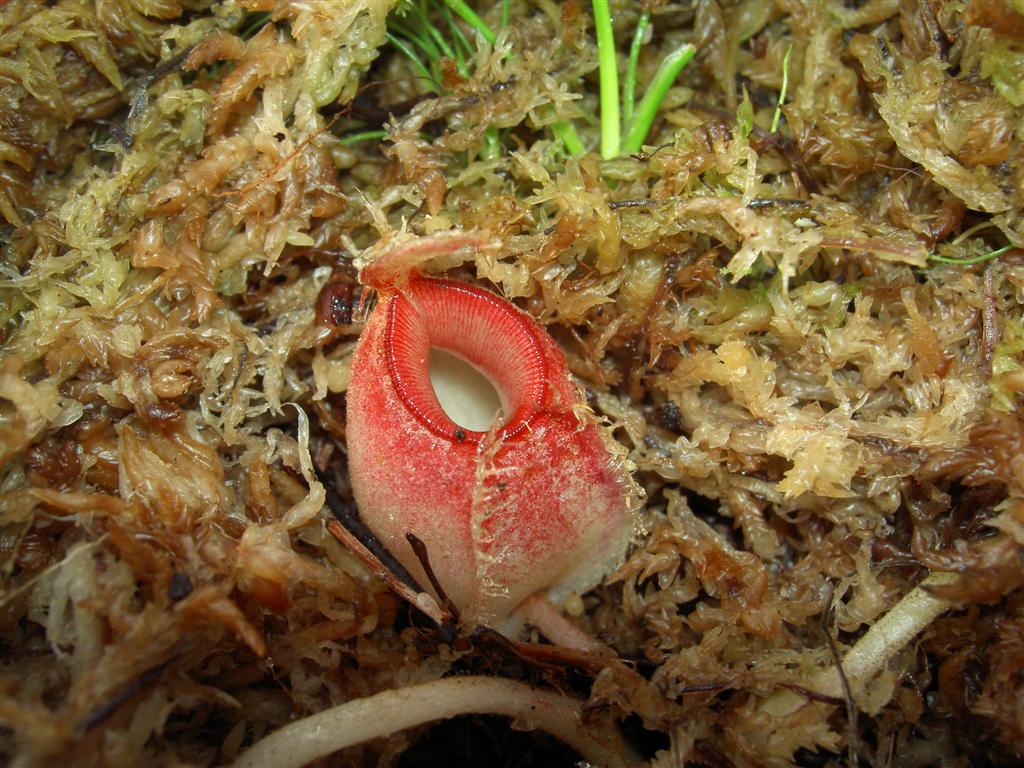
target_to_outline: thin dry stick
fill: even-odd
[[[364,544],[337,521],[330,521],[327,527],[330,532],[398,595],[407,602],[421,611],[440,626],[453,622],[453,617],[441,608],[433,597],[424,592],[417,592],[399,578],[372,553]]]
[[[598,766],[622,766],[627,764],[622,747],[611,728],[601,733],[610,743],[600,741],[580,726],[582,703],[574,699],[506,679],[479,677],[455,677],[389,691],[343,704],[281,728],[252,746],[234,763],[232,768],[296,768],[350,746],[429,722],[470,713],[504,715],[543,730],[575,749],[586,761]]]
[[[852,768],[859,768],[859,743],[857,725],[857,708],[848,679],[845,673],[836,644],[827,628],[823,627],[822,633],[827,645],[842,686],[847,714],[848,742],[848,765]]]
[[[440,605],[451,616],[453,621],[457,624],[461,622],[461,616],[458,608],[443,589],[430,563],[428,550],[424,542],[411,532],[406,532],[406,539],[420,563],[431,586],[438,598]]]

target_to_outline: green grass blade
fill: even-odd
[[[410,45],[418,47],[426,56],[429,61],[437,58],[442,54],[431,39],[420,34],[411,28],[393,20],[389,25],[389,30],[397,37],[400,35],[403,40]]]
[[[448,7],[441,5],[441,12],[450,30],[456,52],[456,60],[458,61],[460,74],[464,77],[468,77],[468,61],[474,56],[474,49],[465,35],[456,23]]]
[[[770,130],[771,134],[777,131],[779,122],[781,117],[781,109],[785,101],[788,88],[788,83],[789,61],[793,46],[791,42],[787,48],[783,60],[782,84],[776,108],[774,112]]]
[[[622,145],[622,153],[627,155],[638,152],[646,139],[651,126],[665,96],[679,74],[696,54],[696,48],[688,43],[676,49],[663,60],[637,109]]]
[[[605,159],[615,158],[619,155],[620,131],[619,92],[615,45],[608,0],[593,0],[593,6],[599,61],[601,133],[601,152]]]
[[[570,155],[575,157],[579,157],[585,153],[585,148],[575,129],[572,124],[564,121],[559,121],[552,124],[551,129],[554,136],[561,141]]]
[[[408,42],[388,32],[386,36],[389,42],[396,48],[409,58],[418,74],[429,82],[431,90],[439,93],[439,87],[430,71],[419,58]]]
[[[339,140],[342,144],[347,146],[365,141],[378,140],[385,139],[388,133],[384,130],[367,130],[342,136]]]
[[[650,21],[650,12],[644,11],[639,18],[630,49],[629,57],[625,80],[623,87],[623,112],[622,119],[628,125],[632,119],[634,112],[637,68],[640,51],[643,45],[644,34]]]
[[[509,23],[510,13],[510,0],[502,0],[501,28],[507,28]]]
[[[697,52],[696,48],[687,43],[677,48],[662,61],[638,106],[623,143],[623,155],[632,155],[638,152],[646,139],[658,110],[662,107],[662,102],[679,75]]]
[[[935,262],[954,265],[967,266],[982,263],[997,258],[1011,250],[1014,246],[1008,245],[1003,247],[975,257],[961,259],[952,257],[945,257],[938,255],[929,255],[929,260]]]
[[[458,60],[455,52],[438,29],[432,24],[428,22],[425,24],[427,32],[436,44],[445,57]]]
[[[252,39],[264,26],[270,22],[272,13],[268,12],[258,12],[249,15],[243,19],[238,35],[244,40]]]
[[[485,129],[483,138],[484,142],[481,151],[481,160],[493,160],[499,158],[502,153],[502,149],[501,142],[497,128],[492,125]]]
[[[496,35],[484,21],[462,0],[445,0],[445,4],[476,31],[480,33],[489,44],[494,45],[496,39]]]

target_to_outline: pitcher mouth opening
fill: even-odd
[[[389,373],[398,396],[415,418],[433,432],[454,442],[475,444],[487,435],[489,431],[468,428],[455,422],[441,404],[430,375],[431,350],[446,353],[471,366],[485,378],[498,394],[504,419],[494,432],[500,440],[512,439],[526,431],[542,407],[547,388],[544,355],[531,321],[502,299],[480,288],[447,280],[417,278],[409,283],[407,290],[394,295],[389,303],[385,336],[385,348]]]

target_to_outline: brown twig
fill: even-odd
[[[697,685],[687,686],[680,690],[680,694],[685,694],[705,692],[710,692],[724,690],[730,687],[729,685],[718,683],[708,683]]]
[[[173,659],[169,659],[144,671],[122,686],[105,702],[89,714],[76,728],[76,735],[80,738],[107,720],[126,702],[156,682],[162,672],[170,663]]]
[[[432,97],[432,94],[420,94],[387,106],[380,106],[361,98],[366,92],[375,88],[415,81],[422,78],[395,78],[384,80],[375,80],[361,86],[353,99],[346,104],[333,103],[321,109],[321,114],[326,116],[341,114],[347,118],[364,122],[367,127],[382,127],[391,117],[401,117],[405,115],[421,102]]]
[[[417,592],[396,575],[390,568],[383,563],[356,537],[337,521],[330,521],[327,528],[335,537],[364,563],[371,571],[385,582],[397,595],[436,623],[441,628],[452,622],[452,617],[443,610],[430,595],[421,591]]]
[[[329,478],[320,477],[325,488],[327,505],[337,520],[328,523],[328,530],[401,598],[432,620],[443,631],[447,632],[455,623],[454,617],[439,605],[419,584],[404,566],[399,562],[364,524],[353,506],[344,503],[338,494],[333,482]]]
[[[482,626],[475,628],[469,640],[475,645],[488,645],[496,647],[513,659],[527,666],[562,670],[570,668],[587,672],[595,675],[607,667],[610,661],[607,654],[575,649],[556,645],[515,641],[490,628]]]
[[[843,699],[818,692],[803,686],[793,683],[783,683],[782,687],[789,689],[811,700],[826,703],[837,706],[842,706],[844,703]]]
[[[633,199],[617,201],[609,201],[608,208],[613,211],[625,208],[651,207],[674,201],[678,198],[671,198],[639,199]]]
[[[859,740],[857,730],[857,710],[849,681],[845,672],[839,652],[831,635],[826,627],[822,627],[822,632],[832,658],[833,664],[837,671],[845,702],[848,724],[848,743],[849,765],[853,768],[857,768],[859,761]]]
[[[134,132],[133,125],[148,103],[148,91],[151,85],[167,74],[181,66],[191,53],[195,46],[188,46],[166,61],[161,63],[149,73],[138,80],[138,91],[133,99],[129,111],[122,124],[115,124],[111,126],[111,134],[126,149],[130,149],[134,142]]]
[[[801,210],[806,210],[811,208],[811,202],[802,199],[780,198],[755,198],[748,203],[746,207],[755,210],[770,208],[785,208]]]
[[[354,506],[343,502],[329,474],[318,477],[325,488],[327,506],[341,525],[359,540],[361,544],[389,569],[394,574],[408,586],[417,591],[422,591],[417,581],[399,561],[393,557],[387,549],[376,537],[363,522]]]
[[[411,532],[405,532],[406,539],[420,563],[431,585],[439,599],[442,607],[453,617],[454,623],[458,624],[461,620],[460,612],[457,607],[451,600],[441,585],[430,563],[428,551],[424,542]]]

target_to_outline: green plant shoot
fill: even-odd
[[[770,132],[774,133],[777,131],[782,112],[782,107],[786,98],[788,86],[789,61],[793,46],[790,42],[784,55],[783,62],[782,84],[770,128]]]
[[[625,80],[623,87],[623,120],[628,124],[633,118],[635,102],[636,76],[640,51],[643,45],[643,38],[650,21],[650,15],[649,11],[643,11],[639,17],[632,41],[629,56]]]
[[[486,23],[462,0],[445,0],[445,4],[461,18],[471,27],[482,35],[487,42],[493,46],[496,41],[496,35]]]
[[[697,53],[695,47],[688,43],[674,50],[661,63],[643,98],[637,108],[636,113],[631,121],[621,148],[623,154],[632,154],[638,152],[646,139],[658,111],[668,91],[681,71]]]
[[[618,76],[615,45],[608,0],[593,0],[593,5],[599,62],[601,142],[601,154],[606,159],[613,159],[619,155],[620,135],[620,121]]]
[[[1013,245],[1008,245],[975,257],[963,258],[947,257],[935,254],[929,255],[929,260],[934,262],[954,265],[967,266],[986,262],[997,258],[1012,249]]]

